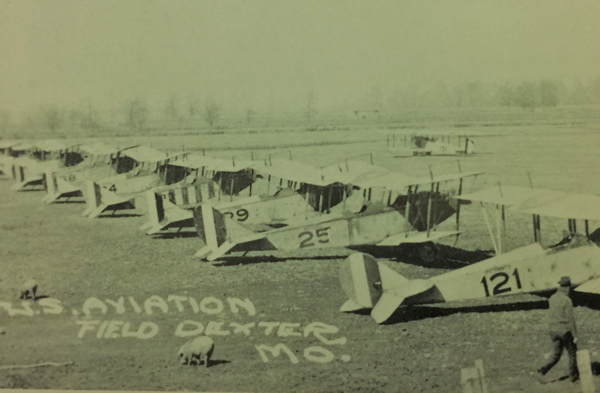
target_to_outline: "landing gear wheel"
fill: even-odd
[[[418,250],[418,254],[421,260],[426,263],[431,263],[435,261],[438,257],[440,252],[439,248],[436,243],[430,242],[425,242],[427,243],[420,244]]]

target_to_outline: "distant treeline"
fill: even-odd
[[[161,100],[150,103],[142,97],[111,103],[109,108],[97,106],[90,102],[81,103],[74,107],[67,107],[52,103],[18,116],[0,108],[0,137],[30,135],[46,132],[53,134],[59,133],[95,135],[116,132],[138,132],[150,130],[186,130],[235,128],[244,127],[301,126],[315,127],[321,124],[337,124],[345,118],[349,119],[361,111],[368,111],[383,119],[395,119],[412,110],[426,110],[433,113],[440,111],[503,107],[510,111],[529,113],[539,110],[547,111],[558,106],[589,105],[600,105],[600,78],[586,82],[578,82],[568,85],[559,80],[545,79],[536,81],[510,82],[495,82],[469,81],[457,83],[436,82],[411,84],[395,88],[374,87],[356,101],[320,107],[317,90],[312,90],[299,101],[297,108],[278,108],[275,104],[265,109],[251,104],[240,107],[217,101],[212,96],[202,99],[189,94],[186,99],[176,94],[170,94]]]
[[[389,109],[401,107],[491,107],[495,106],[518,107],[528,110],[534,110],[538,108],[550,108],[560,105],[591,105],[600,104],[600,77],[586,84],[579,82],[569,87],[561,81],[548,79],[536,81],[526,81],[519,83],[504,82],[506,83],[474,81],[451,84],[443,82],[407,86],[396,89],[384,102],[382,94],[378,94],[376,87],[367,101],[370,106],[380,105],[382,109]]]

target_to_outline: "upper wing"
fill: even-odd
[[[574,219],[600,220],[600,196],[596,195],[569,193],[538,188],[533,188],[514,186],[503,186],[499,185],[494,187],[458,197],[458,199],[487,203],[509,206],[511,210],[525,213],[559,218]]]
[[[569,219],[600,220],[600,195],[563,193],[563,195],[552,198],[527,200],[522,203],[511,208],[511,210],[538,215]]]
[[[575,290],[575,291],[580,292],[596,294],[600,294],[600,278],[596,278],[579,285]]]
[[[277,178],[308,184],[319,186],[326,186],[336,182],[336,180],[327,178],[321,169],[308,164],[290,160],[276,159],[266,161],[261,161],[256,163],[252,166],[255,171],[262,174],[273,176]]]
[[[537,188],[531,188],[527,187],[498,185],[490,188],[472,193],[459,196],[458,199],[476,202],[490,203],[499,205],[510,206],[518,205],[528,201],[553,199],[561,197],[565,193],[561,192]]]
[[[476,171],[478,172],[456,173],[452,174],[438,175],[431,177],[413,177],[397,172],[370,174],[352,179],[351,184],[352,184],[364,189],[373,188],[383,188],[395,190],[400,190],[410,186],[422,185],[457,180],[468,177],[476,176],[482,174],[483,172]]]

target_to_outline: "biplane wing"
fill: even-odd
[[[488,298],[526,293],[540,294],[555,289],[561,276],[569,276],[579,292],[597,293],[600,289],[600,249],[591,243],[576,247],[566,245],[558,249],[544,250],[539,244],[535,243],[463,268],[428,279],[409,280],[369,255],[360,253],[353,254],[345,260],[340,269],[340,283],[349,300],[341,306],[340,311],[347,312],[371,308],[371,315],[378,324],[388,320],[396,310],[414,305],[430,304]]]
[[[427,177],[415,177],[396,172],[381,173],[376,175],[370,175],[365,177],[361,176],[355,178],[351,180],[351,184],[355,185],[363,189],[376,188],[399,190],[414,186],[427,185],[452,181],[480,175],[485,172],[479,171],[472,171],[474,172],[456,173],[439,175],[435,175]]]
[[[403,234],[399,234],[392,236],[388,237],[377,244],[379,246],[397,246],[403,244],[413,244],[437,241],[443,238],[448,237],[455,236],[461,233],[460,231],[431,231],[428,235],[427,232],[410,232]]]
[[[585,234],[589,235],[588,220],[600,220],[600,196],[588,194],[570,193],[546,189],[499,185],[470,194],[460,196],[459,199],[475,202],[480,202],[483,210],[483,203],[494,205],[502,208],[501,218],[504,222],[504,210],[507,206],[509,211],[532,214],[534,228],[534,241],[541,241],[540,216],[568,219],[569,233],[577,233],[576,220],[585,220]],[[488,228],[495,249],[501,252],[501,232],[498,237],[496,241],[488,222]]]
[[[488,203],[510,207],[522,204],[527,201],[538,203],[542,203],[556,199],[565,195],[564,192],[550,190],[539,188],[535,188],[507,185],[500,185],[468,194],[461,195],[458,199],[474,202]]]
[[[570,219],[593,220],[600,220],[600,196],[589,194],[567,193],[561,193],[553,191],[554,197],[549,198],[533,198],[527,199],[518,204],[513,205],[509,210],[525,213],[558,218]]]

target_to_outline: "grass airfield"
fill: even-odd
[[[80,216],[85,206],[75,201],[50,205],[42,204],[43,191],[14,192],[9,190],[12,180],[0,179],[0,303],[0,324],[7,332],[0,336],[0,365],[23,365],[47,362],[74,362],[66,366],[0,370],[0,388],[288,392],[460,392],[460,368],[472,367],[476,359],[483,359],[488,386],[491,392],[577,392],[581,388],[566,381],[542,385],[529,373],[537,369],[550,351],[543,302],[525,297],[514,306],[501,302],[483,307],[467,304],[420,308],[389,325],[377,325],[368,315],[342,314],[338,310],[345,299],[338,280],[339,263],[352,251],[340,248],[321,251],[250,253],[245,259],[230,256],[222,267],[203,262],[192,256],[201,247],[198,239],[190,236],[159,238],[145,236],[138,228],[147,221],[142,211],[91,220]],[[467,128],[482,134],[475,138],[478,155],[460,158],[462,171],[484,170],[485,175],[465,181],[465,193],[499,184],[529,186],[528,172],[534,186],[556,190],[598,194],[600,121],[558,122],[550,120],[544,123]],[[166,151],[201,150],[215,156],[249,158],[249,149],[259,157],[275,153],[316,165],[326,165],[372,152],[374,164],[416,176],[458,171],[457,157],[425,157],[393,158],[385,149],[385,137],[371,127],[340,130],[160,136],[117,136],[108,141],[116,146],[131,143],[149,144]],[[444,241],[445,259],[426,267],[413,255],[402,255],[391,249],[379,250],[375,255],[407,278],[427,278],[461,266],[489,253],[492,247],[479,207],[470,204],[461,209],[461,237]],[[199,325],[216,340],[213,361],[210,368],[180,366],[176,352]],[[593,362],[600,362],[600,311],[576,307],[580,348],[589,349]],[[533,242],[531,216],[507,213],[507,245],[511,249]],[[30,303],[31,311],[18,300],[20,283],[34,276],[47,303]],[[542,218],[543,244],[548,245],[560,240],[566,221]],[[566,373],[566,358],[550,372],[557,378]],[[280,348],[279,356],[274,357],[267,348]],[[441,226],[454,227],[453,217]],[[84,305],[90,309],[90,317],[84,315]],[[59,308],[49,299],[60,299]]]

